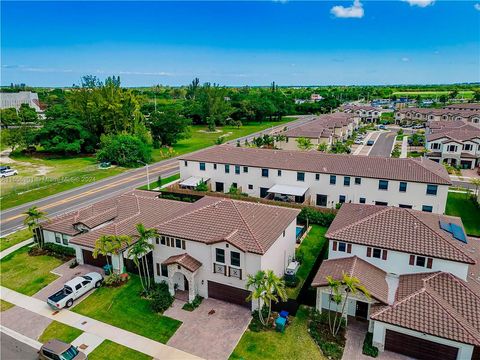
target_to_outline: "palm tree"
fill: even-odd
[[[478,189],[480,186],[480,179],[476,178],[474,178],[470,180],[470,183],[475,186],[475,194],[477,198],[478,196]]]
[[[338,306],[341,302],[342,301],[342,297],[340,293],[339,292],[339,288],[341,284],[341,282],[337,280],[335,280],[332,276],[328,276],[326,277],[328,285],[330,289],[329,304],[328,310],[329,310],[328,318],[329,322],[329,329],[333,335],[337,319],[338,314],[337,309],[338,311]],[[331,308],[331,304],[333,301],[336,305],[335,316],[333,324],[332,325],[331,316],[332,313]]]
[[[297,145],[300,150],[310,150],[313,146],[313,145],[310,139],[308,138],[301,137],[296,139]]]
[[[105,256],[106,258],[107,265],[111,266],[108,261],[108,255],[112,254],[117,255],[123,247],[130,245],[132,241],[131,237],[127,235],[104,235],[97,239],[95,243],[95,247],[93,253],[93,257],[97,258],[99,254]],[[119,272],[122,270],[118,268]]]
[[[272,301],[278,303],[279,299],[283,301],[287,301],[287,296],[285,288],[285,284],[284,280],[275,275],[275,273],[271,270],[267,270],[265,274],[265,285],[266,291],[265,296],[268,303],[268,309],[267,324],[271,315],[271,311]]]
[[[148,291],[151,286],[151,282],[149,269],[148,262],[146,256],[155,246],[149,242],[149,239],[157,236],[157,230],[152,228],[147,230],[143,224],[137,224],[136,227],[138,234],[138,238],[136,242],[129,248],[128,253],[137,267],[138,268],[141,282],[144,291]],[[142,280],[142,274],[145,279],[146,280]]]
[[[31,206],[27,211],[23,213],[25,216],[25,218],[23,222],[33,234],[34,230],[38,227],[38,224],[40,220],[47,220],[46,212],[41,211],[37,206]],[[43,244],[40,238],[37,241],[40,248],[42,248]]]
[[[261,270],[254,275],[247,275],[246,288],[248,289],[252,288],[251,292],[245,301],[257,300],[258,304],[258,308],[259,318],[260,321],[265,327],[266,323],[264,319],[263,320],[262,307],[261,307],[264,294],[264,284],[265,272]]]

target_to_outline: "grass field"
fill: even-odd
[[[168,317],[153,313],[150,307],[149,301],[140,297],[140,293],[142,289],[138,276],[132,275],[129,281],[123,286],[116,288],[101,287],[71,310],[81,314],[107,323],[163,343],[166,343],[175,332],[181,324],[181,322]]]
[[[30,230],[28,229],[23,229],[9,235],[0,239],[0,251],[2,251],[11,247],[23,241],[31,238],[32,234]]]
[[[282,121],[276,122],[249,123],[238,128],[231,126],[218,127],[216,133],[207,132],[206,126],[200,125],[195,125],[191,127],[191,137],[187,139],[183,139],[173,146],[174,154],[168,154],[165,149],[155,149],[153,153],[154,161],[160,161],[169,157],[183,154],[194,151],[214,145],[217,138],[222,136],[226,141],[241,137],[263,130],[267,129],[273,126],[277,126],[294,120],[294,118],[284,117]]]
[[[50,340],[54,339],[58,339],[67,343],[70,343],[83,333],[83,331],[78,329],[56,321],[52,321],[54,322],[50,323],[40,336],[38,340],[39,342],[44,343],[48,342]]]
[[[180,178],[180,174],[176,174],[169,177],[163,178],[161,179],[161,183],[159,186],[158,181],[152,181],[150,185],[150,189],[153,189],[160,186],[167,184]],[[138,188],[140,190],[148,190],[148,186],[146,185],[144,185]]]
[[[49,272],[61,265],[62,261],[53,257],[45,255],[33,256],[28,256],[28,247],[23,247],[0,260],[0,281],[1,285],[26,295],[31,296],[59,277]]]
[[[398,97],[415,97],[419,95],[421,95],[423,99],[424,98],[433,98],[438,97],[442,95],[447,95],[451,93],[451,91],[398,91],[400,92],[396,92],[392,93]],[[471,91],[459,91],[457,98],[460,99],[462,98],[467,99],[472,99],[475,92]]]
[[[296,251],[297,255],[301,252],[303,260],[297,272],[297,276],[299,280],[298,285],[294,288],[287,288],[287,294],[289,298],[296,299],[305,281],[312,270],[316,260],[326,242],[325,234],[328,228],[317,225],[312,225],[311,229]]]
[[[448,215],[457,216],[461,218],[465,229],[468,235],[480,236],[480,208],[475,206],[474,202],[468,198],[466,193],[455,193],[449,192],[448,195],[446,209],[446,214]]]
[[[289,317],[290,323],[286,328],[285,332],[281,333],[274,330],[270,330],[255,332],[248,330],[245,332],[237,346],[230,357],[230,360],[238,360],[283,359],[300,359],[305,360],[312,359],[325,359],[325,358],[307,331],[308,327],[308,311],[305,307],[300,307],[295,317]]]
[[[147,360],[152,358],[147,355],[139,352],[108,340],[104,340],[95,350],[88,355],[88,360],[121,360],[125,359],[132,360]]]
[[[14,305],[6,301],[0,299],[0,312],[6,311],[7,310],[13,307],[14,307]]]
[[[13,153],[10,157],[17,162],[8,165],[18,171],[19,175],[6,178],[0,180],[1,192],[1,200],[0,209],[3,210],[64,191],[118,174],[126,170],[125,168],[117,167],[112,167],[108,169],[98,169],[95,157],[89,157],[43,158],[36,158],[17,153]]]

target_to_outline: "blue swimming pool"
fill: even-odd
[[[304,227],[302,226],[297,226],[296,229],[296,237],[297,239],[302,236]]]

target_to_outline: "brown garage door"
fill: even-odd
[[[106,257],[102,255],[98,255],[96,259],[95,257],[94,259],[92,251],[90,251],[82,249],[83,259],[85,264],[94,265],[92,266],[102,267],[107,264],[106,259]],[[110,257],[109,258],[109,262],[111,266],[111,264]]]
[[[458,348],[453,347],[433,342],[426,340],[403,334],[390,330],[386,330],[385,343],[385,350],[396,352],[404,355],[422,360],[436,360],[440,359],[445,360],[454,360],[457,358]]]
[[[251,301],[246,302],[246,298],[249,296],[250,292],[246,290],[214,282],[208,280],[208,297],[213,298],[224,301],[237,304],[245,307],[251,309]]]

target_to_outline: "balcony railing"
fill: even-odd
[[[215,263],[214,262],[213,267],[214,273],[218,273],[220,274],[227,275],[227,269],[226,265]]]
[[[241,280],[242,278],[242,269],[237,268],[229,267],[229,276],[231,277],[235,277]]]

